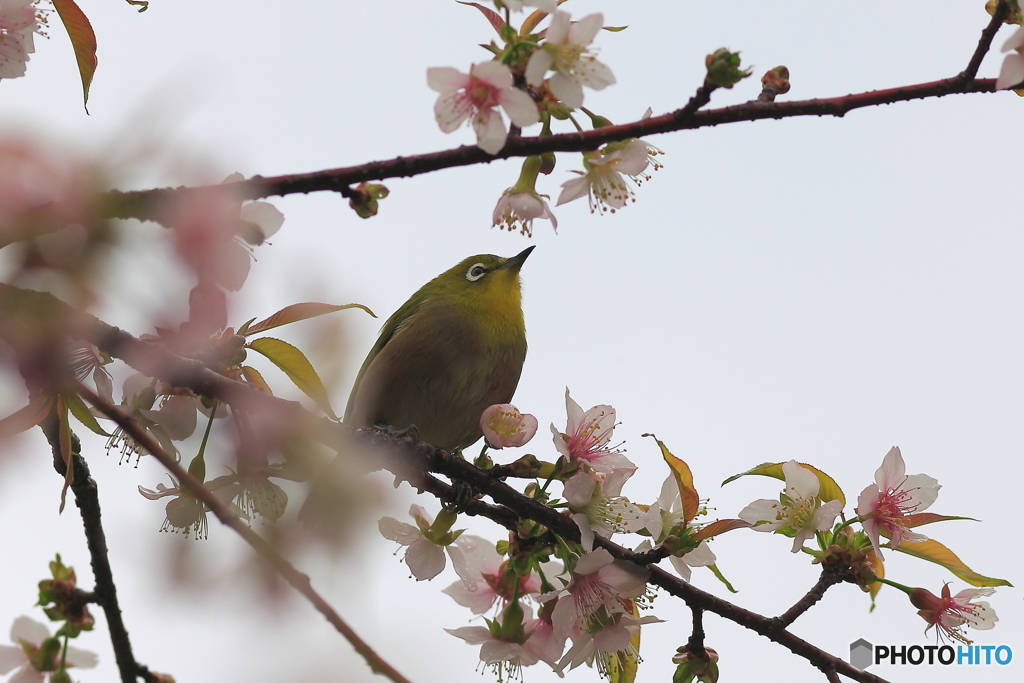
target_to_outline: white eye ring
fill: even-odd
[[[483,263],[476,263],[467,270],[466,279],[471,282],[475,282],[484,276],[488,272]]]

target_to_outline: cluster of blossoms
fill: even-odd
[[[434,115],[441,130],[449,134],[467,121],[476,132],[477,146],[492,156],[504,148],[510,132],[500,112],[518,129],[542,123],[541,135],[550,135],[552,119],[571,120],[582,131],[572,112],[582,111],[590,118],[595,128],[611,125],[609,121],[583,108],[584,87],[599,91],[616,82],[610,67],[598,60],[591,46],[605,19],[599,12],[575,21],[552,0],[530,3],[497,1],[498,9],[517,11],[525,4],[539,8],[516,30],[494,10],[473,3],[492,23],[503,43],[486,46],[495,59],[472,65],[467,74],[450,67],[429,68],[427,72],[428,86],[439,93]],[[587,196],[592,211],[615,211],[634,199],[626,178],[637,184],[649,177],[644,173],[648,167],[661,168],[655,157],[663,152],[641,140],[631,139],[583,154],[584,171],[573,171],[580,176],[564,183],[557,205]],[[518,183],[504,191],[493,211],[493,225],[531,235],[533,220],[540,218],[558,224],[546,201],[548,196],[536,192],[537,175],[552,172],[556,158],[550,154],[525,158]],[[549,15],[551,21],[544,30],[537,31],[537,26]]]
[[[987,602],[973,603],[972,599],[993,594],[993,585],[1008,585],[1005,581],[982,576],[972,572],[944,546],[911,529],[924,524],[957,518],[923,512],[936,500],[940,486],[934,478],[924,474],[907,475],[905,463],[899,448],[892,447],[875,473],[874,481],[859,494],[854,519],[837,521],[844,507],[843,493],[827,474],[793,460],[780,464],[763,465],[745,474],[763,474],[785,478],[785,489],[777,500],[762,499],[747,506],[738,515],[757,531],[778,533],[793,538],[792,552],[804,551],[823,563],[840,561],[853,569],[862,588],[874,596],[884,583],[905,591],[928,625],[927,630],[935,627],[940,637],[969,642],[961,628],[991,629],[998,618]],[[971,574],[982,588],[964,590],[951,598],[948,585],[943,586],[941,599],[923,588],[909,588],[885,578],[881,547],[893,549],[936,562],[964,574]],[[819,542],[816,550],[804,546],[813,537]],[[862,530],[853,532],[852,523],[860,523]]]
[[[566,391],[567,424],[564,430],[551,425],[556,462],[548,464],[529,454],[507,465],[493,466],[487,450],[523,447],[536,435],[538,420],[508,404],[489,407],[479,420],[487,442],[477,466],[501,469],[502,475],[538,479],[527,486],[525,494],[570,516],[580,531],[580,542],[574,542],[530,521],[496,544],[452,529],[458,515],[445,509],[435,521],[418,505],[410,510],[415,526],[386,517],[380,521],[380,533],[406,547],[404,560],[419,581],[437,577],[450,557],[460,579],[443,591],[483,620],[485,624],[445,630],[479,648],[480,661],[494,669],[499,679],[520,677],[522,668],[543,662],[559,673],[586,663],[608,674],[637,664],[640,628],[662,620],[642,613],[649,605],[649,567],[616,559],[602,540],[630,532],[647,538],[634,548],[668,558],[681,579],[690,581],[693,567],[708,567],[723,581],[708,541],[727,531],[744,528],[791,537],[792,551],[809,553],[817,564],[840,564],[873,598],[884,582],[906,592],[921,617],[941,636],[967,642],[963,628],[991,629],[997,618],[988,603],[974,601],[1006,582],[972,573],[943,546],[910,529],[920,525],[953,518],[923,512],[935,501],[940,485],[925,474],[908,475],[900,450],[892,447],[875,473],[874,481],[859,494],[853,519],[840,519],[846,501],[840,488],[827,474],[794,460],[759,466],[743,474],[761,474],[785,480],[779,499],[761,499],[746,506],[735,519],[695,523],[708,509],[696,492],[689,467],[657,440],[670,472],[655,503],[639,506],[622,495],[623,486],[638,469],[611,439],[617,423],[614,407],[600,404],[585,411]],[[882,547],[910,553],[973,576],[982,588],[964,590],[952,597],[946,585],[939,597],[924,589],[903,586],[883,577]],[[679,676],[717,669],[717,655],[710,650],[702,654],[679,655]],[[555,480],[563,485],[560,498],[553,498],[546,490]]]
[[[636,505],[620,493],[637,468],[612,441],[617,416],[613,407],[603,404],[585,410],[566,392],[567,425],[563,430],[551,425],[556,463],[542,463],[530,454],[505,467],[522,475],[562,482],[562,498],[553,500],[542,486],[530,485],[533,497],[563,510],[577,524],[581,539],[578,544],[533,525],[496,544],[451,529],[457,516],[443,510],[435,521],[418,505],[410,510],[415,526],[384,517],[379,524],[382,535],[406,547],[404,559],[417,580],[433,579],[445,566],[447,554],[461,578],[443,591],[476,615],[484,615],[485,625],[448,629],[449,633],[479,647],[481,662],[494,668],[500,678],[518,676],[522,667],[544,662],[558,672],[587,663],[605,672],[608,667],[638,661],[638,630],[661,619],[640,613],[647,607],[649,569],[617,559],[598,542],[615,534],[633,533],[648,537],[636,550],[651,549],[652,541],[668,548],[674,565],[688,581],[692,567],[712,565],[715,559],[703,538],[692,538],[698,527],[690,523],[697,510],[683,510],[677,479],[670,475],[658,500],[649,506]],[[488,449],[517,448],[528,443],[537,432],[538,420],[505,403],[488,408],[480,418]],[[480,465],[490,461],[481,454]]]

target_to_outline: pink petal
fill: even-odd
[[[428,87],[443,94],[451,93],[464,87],[470,82],[470,78],[468,74],[463,73],[452,67],[435,67],[427,69],[427,79]]]
[[[497,154],[504,147],[507,137],[507,131],[501,118],[492,107],[479,112],[473,119],[473,126],[477,136],[477,146],[489,154]]]
[[[568,12],[557,11],[552,17],[549,27],[545,34],[545,41],[557,44],[563,43],[569,34],[570,30],[570,22],[571,16]]]
[[[66,664],[82,668],[94,668],[98,663],[98,656],[94,653],[69,646],[67,650]]]
[[[19,666],[27,664],[29,660],[21,648],[4,645],[0,645],[0,675],[4,675],[8,673]]]
[[[903,459],[899,448],[894,446],[890,450],[883,459],[883,462],[875,474],[875,481],[880,491],[884,493],[899,488],[905,477],[905,463]]]
[[[510,88],[499,93],[498,100],[502,107],[516,126],[525,127],[537,123],[540,119],[537,107],[533,99],[525,92],[516,88]]]
[[[562,185],[563,189],[556,203],[556,206],[569,202],[582,197],[588,195],[590,190],[590,180],[583,174],[578,177],[567,181]]]
[[[556,72],[549,80],[549,86],[551,91],[563,104],[572,109],[577,109],[582,106],[584,99],[582,84],[575,79],[560,72]]]
[[[442,94],[435,103],[435,118],[442,132],[449,133],[457,129],[473,113],[474,109],[472,102],[462,93],[458,91]]]
[[[576,45],[585,46],[589,45],[602,27],[603,23],[603,14],[599,13],[594,13],[583,18],[572,24],[569,30],[568,37],[568,42]]]
[[[464,627],[456,629],[444,629],[447,633],[462,639],[470,644],[481,644],[491,639],[491,635],[488,629],[484,627],[477,626],[473,627]]]
[[[378,522],[378,528],[382,536],[389,540],[397,542],[405,546],[411,545],[415,541],[421,539],[422,535],[419,529],[390,517],[383,517]]]
[[[470,71],[470,75],[500,90],[509,89],[513,88],[513,79],[512,74],[509,68],[500,62],[494,60],[473,65]]]
[[[13,643],[19,644],[23,641],[37,647],[46,639],[50,637],[49,629],[44,625],[26,616],[20,616],[13,622],[10,635]]]
[[[446,563],[444,551],[438,546],[426,540],[421,538],[410,545],[406,553],[405,560],[415,578],[419,581],[432,579],[444,569]]]
[[[1005,57],[995,87],[997,90],[1008,89],[1021,83],[1024,82],[1024,56],[1017,54],[1010,54]]]
[[[529,60],[524,74],[527,81],[530,85],[539,86],[543,83],[544,77],[551,66],[553,62],[553,55],[542,49],[537,49],[531,56]]]

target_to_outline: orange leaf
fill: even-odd
[[[73,0],[52,0],[55,8],[68,33],[74,50],[80,73],[83,88],[84,104],[87,105],[90,87],[98,62],[96,54],[97,48],[96,37],[90,22],[84,13]]]
[[[696,516],[699,508],[699,497],[693,485],[693,479],[691,471],[686,463],[672,454],[661,440],[651,433],[642,435],[654,437],[658,444],[664,459],[669,466],[678,488],[681,497],[684,521],[689,522]]]
[[[932,513],[917,513],[915,514],[907,515],[903,517],[902,522],[905,527],[910,528],[940,521],[960,520],[981,521],[973,518],[958,516],[949,516]]]
[[[752,527],[750,523],[740,519],[726,519],[724,520],[718,520],[700,528],[696,533],[691,536],[691,540],[704,540],[735,529]]]

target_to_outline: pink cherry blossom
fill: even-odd
[[[29,55],[34,52],[34,35],[40,28],[33,0],[0,0],[0,78],[12,78],[24,76]]]
[[[818,496],[821,484],[814,473],[800,465],[797,461],[791,460],[783,465],[786,486],[780,500],[761,499],[745,507],[739,514],[739,518],[751,524],[754,530],[766,532],[780,531],[795,536],[791,552],[797,553],[807,540],[814,536],[816,532],[829,529],[842,509],[842,504],[837,499],[822,503]]]
[[[565,483],[563,494],[571,510],[581,514],[593,532],[608,538],[613,533],[633,533],[645,527],[647,523],[647,517],[641,509],[620,494],[623,484],[635,471],[631,469],[617,469],[605,475],[592,474],[587,472],[579,472]]]
[[[495,449],[501,449],[507,447],[519,447],[530,441],[536,433],[538,426],[537,420],[533,415],[521,413],[516,407],[509,404],[497,404],[489,407],[482,414],[480,420],[480,426],[489,446]]]
[[[616,82],[610,69],[595,58],[588,48],[603,24],[603,15],[599,13],[589,15],[576,22],[571,22],[569,13],[559,11],[554,14],[543,43],[531,56],[525,72],[526,79],[532,86],[539,86],[543,83],[545,74],[551,69],[556,73],[547,81],[552,94],[571,109],[577,109],[583,105],[583,85],[598,91]]]
[[[475,614],[481,614],[487,611],[497,602],[503,606],[513,599],[515,590],[515,577],[506,571],[507,561],[496,553],[494,544],[480,537],[469,535],[462,535],[454,544],[462,551],[465,563],[465,580],[456,582],[442,591],[450,596],[459,604],[469,608]],[[540,593],[540,579],[534,572],[527,577],[519,577],[518,597],[522,597]]]
[[[585,412],[570,396],[568,388],[566,391],[567,428],[565,433],[559,432],[552,423],[551,428],[554,443],[559,452],[571,462],[581,462],[598,472],[607,474],[617,469],[629,469],[635,471],[636,466],[614,447],[608,446],[615,423],[615,409],[607,405],[598,405]]]
[[[541,195],[533,190],[521,190],[514,187],[505,190],[497,202],[492,215],[492,224],[510,231],[518,230],[525,235],[532,236],[532,225],[534,220],[538,218],[551,221],[553,229],[557,229],[557,220],[551,211],[546,199],[547,195]]]
[[[926,540],[926,536],[908,530],[905,519],[907,515],[925,510],[934,502],[941,487],[935,479],[925,474],[905,475],[905,462],[898,447],[893,447],[886,455],[881,466],[875,473],[875,484],[867,486],[859,496],[856,510],[861,519],[864,530],[870,538],[875,549],[879,554],[879,535],[884,535],[890,539],[891,547],[897,547],[900,543]]]
[[[623,146],[609,153],[605,151],[590,152],[584,156],[585,172],[573,171],[580,176],[562,184],[563,189],[558,198],[557,206],[587,195],[591,211],[609,211],[613,213],[635,199],[633,193],[624,176],[637,177],[649,166],[649,147],[643,140],[634,139]]]
[[[527,93],[514,87],[512,72],[496,60],[473,65],[468,75],[450,67],[429,68],[427,73],[429,87],[440,93],[435,105],[435,116],[441,130],[446,133],[454,132],[465,120],[470,120],[477,136],[477,146],[489,154],[496,154],[504,147],[508,132],[496,107],[501,107],[517,127],[525,127],[539,121],[539,114],[535,103]]]
[[[920,609],[918,613],[928,624],[925,632],[935,627],[940,638],[947,636],[965,643],[972,643],[963,634],[962,627],[970,627],[981,630],[985,630],[993,628],[998,618],[987,601],[971,602],[974,598],[990,596],[995,592],[993,588],[968,589],[961,591],[955,596],[950,596],[949,584],[944,584],[940,598],[923,588],[916,588],[910,595],[911,603]]]

